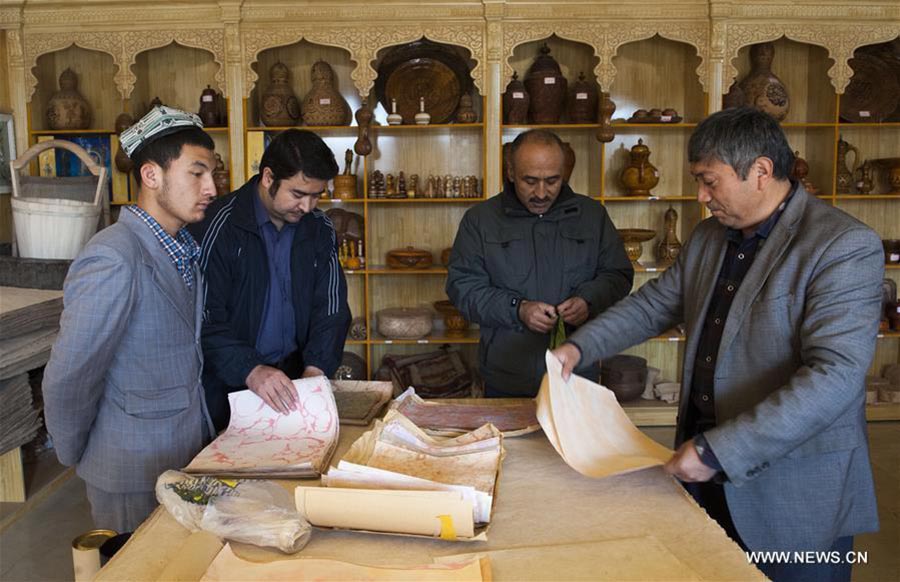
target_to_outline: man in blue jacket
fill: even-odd
[[[319,136],[309,131],[288,130],[275,137],[262,156],[259,173],[238,190],[212,203],[205,220],[192,229],[202,248],[200,263],[207,281],[202,340],[205,362],[203,381],[208,407],[216,429],[220,431],[229,423],[228,393],[247,388],[260,396],[272,409],[287,415],[296,409],[296,394],[290,379],[333,374],[339,365],[350,320],[346,282],[338,261],[335,231],[329,218],[315,206],[338,169],[333,153]]]

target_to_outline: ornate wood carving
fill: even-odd
[[[616,75],[616,70],[611,61],[618,48],[624,44],[649,38],[657,34],[668,39],[687,43],[696,48],[701,61],[696,71],[700,82],[705,91],[708,78],[706,73],[709,45],[709,24],[706,20],[695,22],[674,22],[656,21],[650,22],[608,23],[591,22],[579,23],[544,22],[517,22],[504,24],[504,79],[510,78],[513,71],[509,61],[516,46],[524,43],[542,39],[554,34],[562,38],[587,44],[593,48],[595,56],[600,59],[593,72],[604,91],[610,87]]]
[[[783,36],[796,41],[820,46],[826,49],[830,58],[834,60],[834,64],[827,72],[837,93],[843,93],[853,73],[848,63],[856,48],[866,45],[889,41],[897,37],[898,31],[896,24],[848,24],[840,22],[769,23],[751,22],[753,23],[731,23],[727,24],[726,57],[726,75],[721,87],[723,95],[736,79],[737,69],[734,63],[740,49],[747,45],[776,40]]]
[[[426,37],[434,41],[463,46],[471,52],[471,58],[477,62],[472,74],[476,87],[483,91],[483,74],[481,63],[484,50],[484,24],[398,25],[376,29],[367,24],[348,25],[338,27],[323,27],[293,28],[289,30],[257,29],[244,30],[243,37],[245,72],[244,96],[248,98],[259,77],[251,66],[258,58],[259,53],[267,49],[291,44],[304,40],[314,43],[342,48],[349,50],[351,60],[357,65],[350,75],[360,95],[368,95],[377,76],[373,63],[378,51],[388,46],[410,42]]]
[[[145,51],[166,46],[173,42],[189,47],[205,50],[213,54],[214,61],[220,66],[215,75],[215,84],[228,97],[227,87],[225,81],[225,64],[226,60],[224,32],[220,27],[211,29],[134,31],[122,32],[123,50],[123,61],[127,66],[116,75],[116,84],[123,95],[130,96],[134,88],[136,77],[132,70],[138,54]]]
[[[24,35],[24,59],[26,70],[26,98],[30,103],[38,82],[33,72],[33,68],[37,65],[37,58],[44,54],[65,49],[74,44],[82,48],[106,53],[112,56],[114,64],[117,68],[116,79],[116,85],[123,99],[127,98],[128,94],[123,91],[123,86],[120,82],[124,69],[122,65],[126,58],[123,49],[123,32],[90,32],[72,31],[67,33],[59,32],[29,33]]]

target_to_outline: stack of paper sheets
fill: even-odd
[[[392,409],[383,420],[354,443],[340,464],[322,478],[328,489],[298,488],[295,492],[298,509],[313,525],[468,540],[483,539],[490,516],[503,456],[502,435],[497,428],[489,424],[454,438],[430,436],[397,411]]]
[[[10,287],[0,287],[0,379],[8,379],[46,364],[52,346],[58,332],[60,316],[63,308],[63,291],[53,290],[23,289]]]
[[[492,399],[488,402],[455,402],[427,401],[417,395],[414,388],[410,387],[391,403],[391,408],[397,410],[418,426],[433,434],[448,435],[455,436],[489,423],[498,428],[505,437],[517,436],[540,430],[540,425],[536,416],[536,406],[534,400],[518,399],[511,401],[503,399]]]
[[[248,390],[229,394],[231,421],[226,431],[199,453],[184,470],[189,473],[228,476],[280,478],[317,478],[326,468],[336,446],[339,434],[338,414],[330,382],[323,376],[292,381],[298,396],[298,409],[285,416],[270,408],[259,396]]]
[[[42,424],[39,410],[35,409],[32,402],[32,393],[27,374],[23,374],[0,381],[0,454],[5,453],[34,439]]]
[[[371,381],[332,380],[332,386],[341,424],[347,425],[368,426],[390,399],[393,393],[393,382]]]

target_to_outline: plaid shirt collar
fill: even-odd
[[[193,289],[194,275],[192,265],[200,256],[200,247],[185,228],[180,229],[175,238],[168,234],[152,216],[136,205],[130,205],[125,207],[149,227],[167,255],[174,265],[189,289]]]

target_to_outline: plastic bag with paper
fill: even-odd
[[[171,470],[164,473],[158,478],[155,491],[158,500],[181,525],[192,531],[203,530],[224,539],[266,547],[276,548],[286,553],[295,553],[305,546],[311,534],[311,526],[297,511],[290,493],[279,485],[265,481],[221,479],[209,476],[191,476],[181,472]]]

